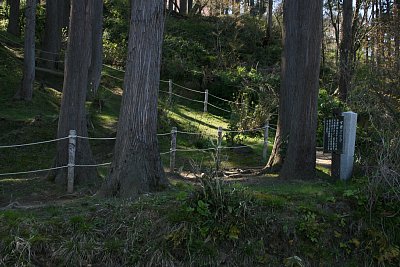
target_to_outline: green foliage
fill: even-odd
[[[299,222],[298,227],[299,231],[303,233],[310,241],[314,243],[318,243],[321,234],[324,230],[324,224],[320,223],[317,218],[317,214],[311,211],[305,210]]]
[[[228,242],[236,242],[240,237],[249,227],[248,222],[255,204],[255,200],[251,194],[244,188],[240,186],[227,186],[220,178],[209,176],[200,177],[201,187],[187,193],[177,195],[182,204],[176,211],[169,214],[169,221],[179,225],[166,236],[167,240],[173,247],[187,251],[189,255],[194,254],[199,254],[204,256],[202,257],[216,256],[215,246]]]
[[[196,79],[201,80],[202,76],[202,66],[210,65],[214,59],[202,44],[196,41],[177,36],[166,34],[164,38],[163,51],[162,77],[172,77],[176,80],[188,81],[186,79]]]

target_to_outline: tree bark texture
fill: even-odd
[[[273,17],[273,0],[268,0],[268,9],[267,24],[268,22],[267,29],[266,38],[267,44],[269,44],[271,40],[272,27],[273,23],[272,21]]]
[[[23,73],[22,86],[17,92],[14,98],[19,100],[30,101],[32,100],[33,91],[35,76],[35,36],[36,14],[36,0],[27,0],[26,5],[25,11],[26,21],[24,37],[24,69]]]
[[[352,66],[351,67],[352,61],[351,59],[352,55],[352,27],[353,13],[352,0],[343,0],[343,10],[342,33],[342,37],[340,45],[340,54],[339,77],[339,96],[342,101],[346,101],[350,89]]]
[[[191,13],[193,6],[193,0],[187,0],[188,4],[187,2],[188,8],[188,13]]]
[[[394,53],[395,57],[395,60],[397,75],[400,75],[400,28],[400,0],[395,0],[394,7],[394,43],[395,49]]]
[[[9,5],[10,3],[10,9],[9,20],[7,30],[7,32],[16,36],[20,36],[20,25],[19,21],[20,17],[20,0],[10,0]]]
[[[102,188],[101,193],[108,196],[133,197],[143,193],[156,190],[167,183],[164,173],[160,156],[157,135],[157,108],[162,44],[165,19],[162,0],[149,1],[145,0],[131,0],[131,15],[127,62],[124,80],[124,89],[118,125],[117,136],[113,161],[108,179]]]
[[[42,46],[41,59],[41,66],[45,67],[49,69],[55,69],[58,65],[58,61],[61,59],[59,54],[61,49],[62,33],[64,13],[64,0],[53,0],[46,2],[46,16],[44,37]]]
[[[97,95],[98,89],[100,85],[103,58],[103,0],[93,0],[94,2],[93,14],[92,23],[92,41],[91,46],[92,44],[91,62],[89,70],[89,90],[93,96]]]
[[[306,179],[315,176],[315,155],[317,120],[318,80],[319,76],[322,33],[322,0],[304,1],[284,1],[284,21],[283,38],[284,48],[282,56],[281,79],[281,88],[279,96],[279,114],[278,125],[273,149],[266,168],[271,168],[275,171],[281,168],[280,176],[287,179],[296,178]]]
[[[319,79],[322,32],[322,19],[321,21],[323,0],[312,0],[310,1],[285,1],[284,6],[285,29],[286,33],[284,45],[284,62],[283,79],[288,87],[283,89],[290,91],[293,108],[290,120],[290,133],[286,157],[280,173],[281,177],[287,179],[309,179],[315,177],[316,155],[317,104],[319,85]]]
[[[180,0],[180,4],[179,6],[180,10],[179,10],[181,14],[187,14],[187,0]]]
[[[88,136],[85,104],[88,80],[88,72],[90,61],[91,45],[91,22],[92,16],[93,0],[72,0],[71,9],[71,16],[64,74],[63,92],[58,125],[58,138],[68,136],[70,130],[76,130],[78,136]],[[75,163],[81,165],[93,164],[94,162],[88,139],[77,139]],[[88,167],[75,167],[75,181],[77,184],[94,182],[97,176],[96,169]],[[58,141],[57,148],[57,153],[55,163],[56,166],[63,166],[67,165],[68,159],[68,140]],[[66,184],[66,169],[61,169],[56,173],[54,178],[57,184]]]
[[[169,11],[173,11],[174,9],[174,0],[168,0],[168,9]]]

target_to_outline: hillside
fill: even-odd
[[[143,195],[137,199],[105,199],[95,193],[108,173],[108,165],[98,167],[99,178],[95,186],[78,186],[73,194],[67,194],[65,189],[48,180],[45,172],[0,176],[0,266],[269,266],[397,266],[400,260],[398,203],[379,202],[372,210],[365,177],[358,171],[350,182],[335,181],[328,176],[327,168],[319,168],[315,180],[281,180],[276,173],[257,174],[266,163],[262,157],[264,124],[268,117],[270,122],[268,155],[272,149],[277,103],[276,93],[279,87],[279,61],[281,49],[279,37],[269,46],[263,46],[264,23],[250,17],[235,18],[227,17],[216,18],[186,17],[175,14],[167,19],[158,112],[158,129],[161,157],[170,185],[162,191]],[[54,162],[56,143],[47,143],[23,147],[6,148],[1,146],[39,142],[56,138],[61,95],[62,78],[37,70],[33,101],[29,103],[13,100],[13,96],[20,85],[22,66],[20,47],[21,41],[0,30],[0,174],[50,168]],[[116,134],[122,91],[122,84],[126,44],[126,25],[110,18],[106,20],[105,47],[106,57],[102,72],[101,86],[98,96],[86,102],[89,136],[96,138],[114,138]],[[90,140],[96,163],[109,163],[112,159],[115,140]],[[172,126],[177,128],[176,173],[169,173]],[[218,173],[215,168],[218,127],[223,127],[222,154],[222,168]],[[321,90],[322,108],[320,120],[338,103],[325,91]],[[207,88],[210,93],[208,112],[204,114],[204,92]],[[169,79],[173,80],[173,94],[171,103],[169,97]],[[126,9],[117,10],[123,19]]]

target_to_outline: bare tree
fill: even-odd
[[[148,1],[144,0],[131,0],[131,16],[128,49],[128,55],[124,80],[124,90],[118,126],[114,157],[108,179],[102,188],[101,193],[108,196],[134,197],[139,194],[156,190],[167,183],[162,166],[156,132],[157,128],[157,107],[162,46],[164,26],[164,5],[163,0]]]
[[[26,5],[25,11],[26,21],[24,37],[24,67],[22,83],[22,87],[19,89],[14,97],[16,99],[28,101],[32,100],[33,91],[35,76],[35,36],[36,14],[36,0],[27,0]]]
[[[91,25],[93,4],[93,0],[72,0],[71,9],[71,17],[70,21],[64,78],[63,91],[58,126],[58,137],[66,137],[71,129],[76,130],[77,134],[81,136],[88,136],[85,104],[88,80],[88,72],[90,61],[91,45]],[[76,147],[76,164],[85,165],[94,163],[92,154],[88,140],[84,139],[78,139]],[[86,183],[94,181],[97,176],[95,168],[76,168],[75,174],[77,183]],[[67,165],[67,160],[68,150],[67,141],[64,140],[57,143],[57,153],[55,163],[56,166],[63,166]],[[57,172],[49,175],[55,179],[56,183],[66,184],[66,173],[65,169],[61,169]]]

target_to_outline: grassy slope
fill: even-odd
[[[172,187],[165,192],[143,197],[136,201],[107,200],[84,196],[86,191],[80,190],[77,199],[62,195],[64,190],[37,176],[25,176],[17,178],[9,177],[0,179],[0,203],[23,200],[26,210],[0,209],[0,265],[85,265],[90,264],[125,265],[187,265],[292,266],[309,265],[332,266],[356,266],[365,263],[376,264],[380,262],[396,265],[399,257],[398,236],[387,236],[368,219],[364,210],[365,200],[359,192],[357,184],[346,185],[329,182],[325,176],[318,181],[281,181],[275,177],[249,177],[223,189],[223,198],[217,199],[202,195],[196,191],[197,186],[189,182],[171,179]],[[60,96],[54,89],[36,87],[33,104],[9,101],[18,86],[21,75],[21,65],[0,48],[0,144],[31,142],[55,138]],[[208,138],[215,136],[215,126],[227,126],[226,119],[213,115],[207,115],[187,107],[178,101],[172,110],[160,109],[160,122],[159,132],[169,132],[172,125],[186,131],[203,131],[204,138],[179,138],[179,147],[204,147],[209,145]],[[101,91],[101,97],[105,104],[101,109],[88,102],[93,125],[90,129],[90,136],[114,136],[119,106],[120,90],[117,82],[105,78],[103,86],[112,89]],[[54,147],[50,144],[0,153],[0,171],[16,171],[21,169],[44,168],[49,166],[54,156]],[[231,153],[226,166],[238,166],[246,164],[259,165],[259,153],[243,157]],[[110,161],[113,143],[92,143],[98,162]],[[180,166],[190,167],[184,153],[178,156]],[[391,218],[380,214],[374,214],[382,217],[381,223],[396,225]],[[161,151],[168,151],[170,141],[161,139]],[[193,154],[194,161],[201,162],[204,155]],[[117,76],[116,72],[105,70],[109,74]],[[248,138],[249,143],[258,142]],[[163,161],[168,164],[168,156]]]

